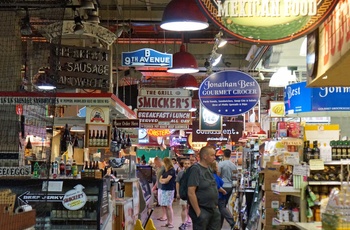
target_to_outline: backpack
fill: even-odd
[[[179,188],[179,194],[181,199],[184,200],[188,200],[188,183],[189,175],[191,174],[191,170],[194,166],[198,167],[197,163],[195,163],[195,164],[191,166],[185,171],[184,172],[179,182],[180,187]]]

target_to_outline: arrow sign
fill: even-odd
[[[30,191],[27,191],[17,197],[22,202],[26,204],[27,204],[30,202],[47,202],[45,201],[54,202],[62,202],[64,195],[60,194],[31,194]]]

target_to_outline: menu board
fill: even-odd
[[[104,181],[102,188],[101,202],[100,215],[101,223],[104,223],[107,218],[108,218],[109,210],[109,198],[108,194],[107,183],[110,183],[105,181],[107,180],[105,178]]]

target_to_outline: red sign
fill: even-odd
[[[176,111],[182,110],[183,111],[187,111],[191,109],[192,103],[191,97],[162,97],[142,96],[138,96],[137,101],[137,108],[140,109],[165,110],[164,109]]]
[[[187,129],[191,123],[192,122],[191,113],[189,112],[175,112],[168,111],[170,112],[154,111],[138,111],[137,115],[140,121],[140,127],[145,128],[154,128],[171,129],[175,128],[182,129]]]

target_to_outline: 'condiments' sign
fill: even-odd
[[[264,44],[273,44],[289,42],[302,36],[315,29],[332,11],[338,1],[336,0],[197,0],[200,6],[207,15],[218,26],[231,35],[245,41]]]
[[[108,89],[110,84],[109,80],[110,76],[110,53],[108,50],[97,48],[76,47],[68,46],[60,46],[58,47],[54,47],[52,50],[51,56],[59,58],[59,64],[53,67],[58,71],[59,77],[56,84],[66,87],[73,88],[107,89]]]

